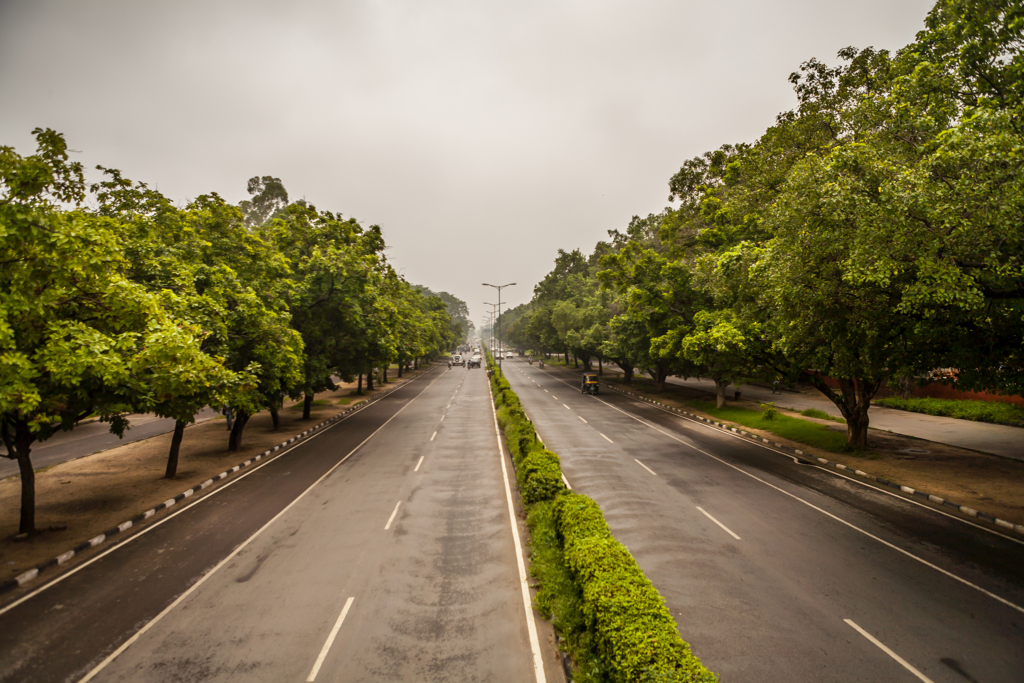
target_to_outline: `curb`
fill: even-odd
[[[935,504],[950,508],[973,518],[983,520],[1004,529],[1013,531],[1024,536],[1024,525],[1016,524],[993,516],[902,484],[869,474],[861,470],[805,453],[801,450],[786,446],[749,432],[702,416],[667,405],[659,401],[604,383],[605,388],[660,407],[670,412],[686,416],[737,434],[742,435],[759,443],[769,444],[778,449],[795,453],[803,463],[814,464],[808,458],[813,459],[816,463],[860,476],[875,482],[898,490],[909,495],[927,500]]]
[[[0,596],[22,586],[38,577],[42,572],[65,563],[78,554],[97,546],[114,536],[127,530],[160,512],[173,506],[216,482],[224,479],[244,468],[251,465],[289,445],[302,439],[332,423],[363,409],[396,390],[405,386],[409,382],[403,382],[371,397],[357,405],[346,409],[336,415],[221,473],[108,530],[52,559],[47,561],[0,585]],[[413,381],[426,373],[422,373],[408,381]]]

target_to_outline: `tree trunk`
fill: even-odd
[[[418,369],[418,364],[419,358],[417,357],[416,356],[413,360],[413,368],[414,370]]]
[[[381,383],[381,384],[385,384],[388,383],[388,379],[387,375],[388,367],[386,366],[382,368]]]
[[[305,392],[303,399],[303,415],[302,419],[306,420],[310,419],[312,405],[314,398],[314,394],[310,392]]]
[[[615,361],[615,362],[623,371],[623,379],[624,383],[629,384],[632,382],[634,371],[633,366],[631,362]]]
[[[175,479],[178,463],[180,446],[183,438],[184,430],[188,423],[181,420],[176,420],[164,479]]]
[[[21,479],[21,504],[19,530],[19,534],[30,534],[35,532],[35,489],[34,470],[30,459],[31,446],[35,439],[27,422],[19,420],[15,424],[15,435],[13,452],[18,462]],[[9,449],[12,444],[8,444]]]
[[[234,424],[229,439],[229,450],[233,452],[237,451],[241,447],[243,430],[249,418],[248,414],[245,410],[239,409],[234,421]]]
[[[588,372],[592,370],[592,363],[589,355],[583,355],[582,359],[584,367],[584,370]]]
[[[666,392],[666,382],[668,374],[667,370],[660,367],[656,367],[657,374],[656,379],[659,392]]]
[[[366,373],[366,385],[367,391],[374,391],[373,382],[373,368],[370,368],[369,372]]]
[[[280,425],[279,416],[279,411],[280,407],[275,405],[271,405],[269,409],[272,421],[272,431],[278,431]]]
[[[598,374],[599,376],[603,376],[603,364],[602,360],[600,356],[598,356],[597,359]]]
[[[402,378],[403,374],[403,367],[405,363],[405,361],[403,360],[399,362],[398,367],[397,376],[398,378]]]
[[[811,383],[836,405],[847,422],[847,445],[854,449],[863,449],[869,447],[868,436],[870,402],[881,386],[881,380],[839,379],[841,395],[837,393],[825,383],[820,373],[809,374]]]
[[[363,375],[361,372],[358,377],[357,390],[357,395],[363,395]]]
[[[724,408],[726,401],[725,390],[729,383],[728,381],[720,378],[714,378],[716,390],[716,408]]]

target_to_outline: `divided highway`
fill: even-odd
[[[546,445],[561,456],[563,473],[574,490],[589,495],[601,505],[616,537],[628,546],[665,599],[683,634],[705,665],[728,682],[799,681],[810,683],[859,681],[1012,682],[1024,681],[1024,544],[817,467],[797,464],[791,457],[618,394],[582,395],[573,375],[505,360],[505,373]]]
[[[549,628],[537,621],[526,603],[507,491],[484,372],[437,368],[376,403],[143,530],[40,592],[0,610],[0,680],[7,681],[469,681],[537,681],[561,679]]]

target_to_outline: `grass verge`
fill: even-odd
[[[711,683],[719,679],[705,668],[680,636],[676,624],[660,596],[627,549],[613,537],[598,505],[586,496],[567,490],[563,483],[558,456],[544,447],[507,380],[502,377],[488,352],[487,357],[498,420],[511,455],[530,533],[530,572],[540,583],[534,606],[553,623],[563,639],[561,645],[572,656],[577,668],[572,679],[580,683],[677,682]]]
[[[809,417],[834,421],[842,424],[846,424],[846,419],[842,417],[837,417],[818,409],[813,408],[809,408],[802,411],[800,414]]]
[[[686,403],[692,407],[719,419],[732,422],[756,429],[767,431],[783,438],[817,447],[833,452],[848,452],[845,434],[833,430],[823,425],[780,414],[771,419],[766,419],[762,411],[730,406],[717,409],[715,401],[690,400]]]
[[[928,398],[914,398],[906,399],[894,398],[875,399],[874,404],[907,411],[990,423],[1007,423],[1024,427],[1024,408],[1013,404],[983,401]]]

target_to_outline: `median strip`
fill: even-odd
[[[531,537],[530,571],[541,584],[533,604],[547,618],[551,619],[560,636],[560,647],[570,654],[580,672],[602,672],[603,679],[628,681],[643,680],[711,682],[718,678],[706,669],[678,633],[677,626],[663,600],[627,549],[613,537],[600,509],[593,500],[570,490],[560,468],[558,456],[544,447],[522,409],[521,403],[488,354],[488,362],[497,416],[511,455]]]

